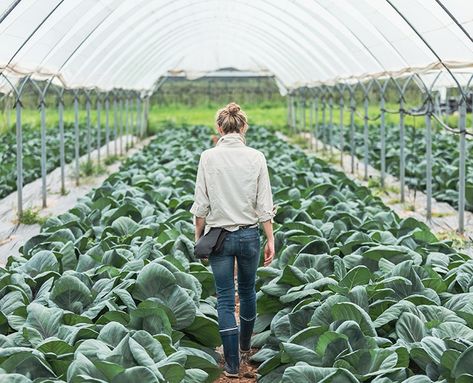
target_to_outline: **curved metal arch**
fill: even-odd
[[[127,64],[135,59],[138,60],[141,56],[141,52],[156,52],[156,54],[160,54],[162,51],[156,48],[158,47],[151,45],[155,43],[157,38],[159,42],[159,37],[156,37],[156,39],[149,41],[147,45],[143,45],[137,55],[138,59],[129,55],[125,65],[121,60],[117,60],[117,63],[120,63],[121,67],[121,70],[128,70]],[[162,44],[169,46],[173,44],[173,39],[178,39],[180,35],[172,32],[170,32],[173,38],[166,39],[162,39]],[[273,45],[273,48],[275,51],[280,50],[279,46],[272,44],[269,39],[266,43],[266,45]],[[180,33],[185,29],[186,31],[193,27],[195,32],[195,30],[196,23],[192,26],[186,27],[181,28]],[[108,70],[108,72],[116,72],[117,69],[115,65]],[[259,33],[265,33],[265,31],[259,28]],[[105,78],[106,74],[105,72],[101,78]],[[195,33],[191,36],[199,36]],[[255,29],[259,27],[252,26]],[[299,66],[295,65],[294,67],[296,68]],[[240,30],[242,30],[241,25],[240,26]],[[263,50],[264,49],[264,45],[262,45]],[[271,58],[271,55],[268,56]],[[294,69],[291,70],[294,71]]]
[[[58,2],[48,14],[45,18],[43,18],[40,22],[28,36],[20,45],[20,46],[9,60],[5,66],[6,67],[8,67],[14,59],[24,47],[28,42],[52,15],[57,9],[60,5],[62,5],[65,0],[59,0]]]
[[[74,56],[77,52],[100,26],[107,19],[115,12],[112,11],[104,17],[104,19],[91,30],[81,41],[74,49],[64,62],[61,65],[58,69],[58,72],[60,72]],[[55,48],[52,48],[48,54],[41,61],[38,66],[39,66],[43,65],[41,64],[46,61],[48,57]],[[55,44],[58,45],[61,41],[65,41],[65,36],[64,36]]]
[[[168,34],[173,35],[175,35],[175,31],[174,30],[170,30],[168,33]],[[281,35],[284,35],[284,31],[283,31],[279,29],[280,30],[278,30]],[[127,54],[127,52],[125,50],[122,54],[122,56],[126,56]],[[150,32],[151,36],[152,35],[154,34],[154,30],[151,29]],[[304,47],[301,46],[300,49],[301,52],[304,52]],[[210,11],[206,9],[201,13],[206,13]],[[298,42],[293,40],[292,42],[297,45],[298,44],[300,44]],[[109,71],[113,71],[115,68],[114,66],[112,70],[112,68],[109,69]],[[119,57],[116,61],[119,62],[121,61]],[[171,21],[170,25],[174,25],[176,24],[171,22],[173,21]],[[97,67],[97,71],[100,71],[100,69],[101,68]],[[163,37],[164,40],[166,37],[166,33]],[[191,17],[195,17],[195,13],[194,15],[190,16]],[[130,48],[130,51],[132,51],[132,48]],[[191,27],[193,26],[191,25],[190,25]],[[159,27],[162,28],[162,26]],[[269,37],[271,37],[270,34]],[[267,40],[270,41],[270,39]]]
[[[279,9],[279,8],[278,7],[278,9]]]
[[[456,18],[443,3],[439,0],[435,0],[436,2],[442,9],[465,35],[473,44],[473,39],[472,37],[461,24]]]
[[[386,70],[386,69],[378,59],[374,53],[366,46],[365,42],[360,39],[354,31],[343,23],[338,16],[334,14],[327,9],[321,4],[320,5],[320,0],[314,0],[320,8],[324,9],[325,12],[329,14],[335,19],[336,19],[339,24],[339,25],[343,26],[343,29],[347,31],[358,43],[362,45],[362,46],[368,54],[379,67],[384,71]]]
[[[122,55],[126,56],[128,54],[126,50],[123,50]],[[147,28],[149,31],[150,29],[151,34],[155,33],[154,32],[151,28]],[[130,35],[130,39],[133,39],[133,36],[135,35]],[[132,49],[130,48],[128,48],[128,51],[132,52]],[[205,10],[202,12],[207,12],[210,10]],[[140,42],[138,41],[134,44],[136,45]],[[100,65],[102,65],[103,64],[99,64],[97,67],[98,69]],[[146,26],[144,27],[145,29],[146,27]],[[143,24],[142,22],[141,24]],[[195,14],[194,15],[195,17]],[[151,21],[152,23],[152,20]],[[282,34],[282,31],[281,32]],[[135,40],[136,42],[136,39]]]
[[[143,71],[148,70],[148,67],[153,66],[153,62],[149,60],[147,67],[145,67],[142,69]],[[273,68],[275,68],[275,71],[279,71],[279,66],[277,65],[273,65]],[[276,79],[281,82],[282,80],[279,78],[278,77],[276,72],[274,72],[276,76]],[[160,77],[163,73],[159,73],[154,76],[155,77]],[[171,58],[166,56],[165,61],[168,60],[168,62]],[[183,39],[187,38],[185,37],[187,36],[183,36]],[[285,58],[281,56],[281,60]],[[280,72],[284,72],[283,68]],[[163,71],[164,73],[165,69],[163,69]],[[189,33],[192,33],[190,30]],[[238,49],[240,48],[235,48]],[[163,61],[162,59],[161,61]],[[252,49],[253,51],[253,48]]]
[[[195,30],[195,24],[192,29],[191,27],[181,29],[181,33],[175,35],[174,39],[163,39],[161,44],[164,48],[152,50],[146,46],[142,49],[147,52],[151,52],[151,55],[155,56],[161,54],[161,52],[166,52],[166,47],[172,44],[173,46],[189,36],[191,37],[196,35]],[[269,42],[265,45],[261,45],[260,50],[264,52],[268,49],[266,45],[272,46],[273,52],[279,52],[278,47],[272,43]],[[293,60],[289,58],[283,54],[278,53],[277,58],[282,61],[289,61],[290,64]],[[296,62],[293,62],[291,70],[296,73],[300,71],[298,67]],[[123,69],[124,71],[128,70],[129,65],[123,65]],[[128,62],[132,62],[133,58],[129,58]],[[255,32],[249,28],[249,33]],[[205,20],[203,20],[202,25],[205,25]],[[256,29],[256,32],[261,31],[261,29]],[[267,56],[271,58],[272,56],[268,54]],[[249,49],[254,49],[252,48],[246,48]],[[142,56],[140,59],[143,60]],[[302,72],[299,73],[302,75]],[[170,53],[174,54],[173,52]]]
[[[162,45],[164,44],[162,49],[157,49],[154,51],[143,46],[143,50],[151,52],[151,57],[143,60],[146,62],[150,62],[157,67],[157,63],[151,62],[155,57],[162,54],[161,52],[166,52],[166,47],[170,45],[174,46],[182,41],[186,41],[189,37],[196,35],[195,30],[195,24],[194,26],[186,28],[181,29],[181,33],[175,36],[175,40],[163,39]],[[289,63],[288,67],[292,67],[291,71],[294,73],[300,72],[300,75],[304,75],[302,71],[301,73],[296,63],[290,58],[285,55],[282,52],[277,54],[279,60],[286,61]],[[269,42],[266,44],[260,45],[259,50],[254,52],[266,52],[267,48],[266,45],[270,45],[272,52],[279,52],[278,51],[278,47],[274,44]],[[252,32],[259,32],[263,31],[260,28],[249,25],[249,31],[244,33],[251,34]],[[127,66],[123,65],[123,71],[127,71]],[[271,58],[274,57],[274,53],[273,55],[267,54],[267,57]],[[144,66],[140,71],[145,72]],[[131,57],[128,61],[134,60]],[[204,20],[202,25],[206,25]],[[248,47],[245,49],[254,49]],[[163,70],[166,71],[165,67]],[[141,61],[143,58],[141,56]],[[117,76],[119,75],[117,72]]]
[[[12,92],[13,92],[15,96],[15,100],[17,100],[19,97],[19,95],[17,87],[12,83],[8,77],[1,72],[0,73],[0,77],[3,77],[10,87]],[[6,96],[9,95],[10,92],[5,94]]]
[[[393,4],[391,0],[385,0],[393,9],[404,21],[409,27],[419,38],[432,53],[436,57],[438,61],[445,69],[450,75],[457,86],[462,98],[462,102],[466,102],[466,97],[461,86],[456,77],[450,69],[444,62],[437,52],[433,48],[422,35],[399,9]]]

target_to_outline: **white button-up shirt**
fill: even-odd
[[[206,218],[206,233],[210,227],[223,227],[231,231],[237,230],[238,226],[251,225],[270,220],[274,217],[273,203],[269,176],[265,157],[263,153],[245,145],[244,137],[237,133],[230,133],[221,137],[214,148],[205,150],[201,155],[197,173],[194,202],[190,210],[195,216]]]

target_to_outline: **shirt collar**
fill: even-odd
[[[246,144],[245,136],[239,133],[228,133],[219,138],[216,145],[219,146],[241,146]]]

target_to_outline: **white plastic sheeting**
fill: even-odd
[[[114,88],[149,90],[167,70],[185,71],[193,77],[205,72],[223,67],[233,67],[243,70],[271,72],[285,88],[416,72],[426,72],[442,67],[439,58],[450,68],[465,68],[473,65],[473,3],[469,0],[182,0],[0,0],[0,72],[10,76],[28,74],[43,79],[53,76],[66,87],[96,87],[106,90]],[[450,16],[441,5],[448,9]]]

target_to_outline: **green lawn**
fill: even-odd
[[[151,105],[149,119],[149,126],[154,130],[171,126],[200,125],[214,126],[215,112],[225,104],[203,104],[193,107],[180,104],[167,106]],[[247,112],[250,125],[261,125],[271,129],[287,132],[287,111],[285,103],[273,103],[265,102],[258,104],[242,104],[242,109]],[[29,126],[39,127],[40,116],[38,109],[25,109],[22,114],[22,120],[27,130]],[[370,125],[379,126],[380,122],[379,116],[380,112],[378,104],[370,104],[369,109],[369,117],[376,120],[368,122]],[[419,117],[405,116],[405,126],[425,127],[425,117]],[[48,109],[46,116],[48,127],[57,126],[58,122],[57,109]],[[362,105],[357,105],[355,116],[355,124],[362,127],[364,123],[364,111]],[[386,125],[397,125],[399,121],[399,114],[385,113],[385,119]],[[338,125],[340,113],[338,105],[334,102],[333,113],[333,124]],[[74,122],[74,112],[72,108],[67,108],[64,113],[65,121]],[[350,109],[346,107],[343,113],[344,126],[350,126]],[[449,126],[456,127],[458,119],[457,115],[448,116]],[[0,134],[6,131],[6,119],[5,114],[0,121]],[[86,113],[82,106],[79,113],[79,120],[85,123]],[[14,109],[10,116],[11,125],[10,129],[14,131],[15,117]],[[91,122],[94,127],[96,123],[96,111],[91,109]],[[387,104],[387,110],[398,110],[398,104]],[[310,119],[310,113],[307,104],[306,113],[306,122],[308,127]],[[318,122],[322,123],[322,112],[321,105],[319,105]],[[327,105],[325,121],[329,123],[329,109]],[[102,124],[105,124],[105,113],[103,109],[101,115]],[[471,115],[467,116],[467,126],[471,126]],[[113,110],[110,114],[110,123],[113,124]],[[298,111],[298,126],[300,126],[300,111]],[[315,115],[313,119],[315,124]]]

